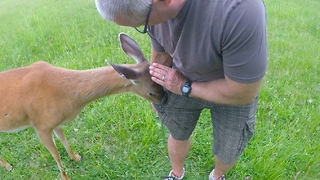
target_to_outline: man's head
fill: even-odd
[[[152,3],[153,3],[152,0],[95,0],[95,3],[98,11],[103,18],[109,21],[115,22],[116,23],[120,25],[126,26],[137,27],[143,24],[146,19],[149,9]]]
[[[184,4],[185,0],[94,0],[98,11],[104,19],[114,22],[119,25],[126,26],[134,27],[138,27],[147,23],[149,25],[155,25],[163,22],[176,16]]]

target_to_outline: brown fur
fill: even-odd
[[[127,65],[115,65],[89,70],[71,70],[53,66],[45,62],[37,62],[29,66],[14,69],[6,71],[0,73],[0,132],[12,132],[21,130],[28,127],[33,127],[44,146],[49,150],[57,163],[61,174],[61,179],[65,180],[69,179],[62,167],[60,156],[52,137],[52,132],[54,132],[63,144],[71,159],[80,161],[82,157],[73,152],[69,146],[61,127],[64,124],[74,119],[87,104],[99,98],[110,95],[119,93],[132,92],[154,103],[159,103],[163,95],[163,89],[152,81],[149,72],[149,63],[145,58],[136,42],[124,34],[119,35],[123,50],[137,61],[137,64]],[[12,170],[12,166],[4,160],[0,158],[0,162],[8,171]]]

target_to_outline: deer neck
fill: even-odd
[[[74,82],[75,86],[69,88],[76,88],[71,92],[74,92],[75,98],[76,96],[81,103],[88,103],[95,100],[109,95],[127,92],[130,91],[130,87],[133,85],[131,81],[125,78],[120,76],[113,68],[108,66],[106,67],[89,70],[74,71],[75,75],[71,76],[69,82]]]

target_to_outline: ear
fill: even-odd
[[[124,66],[114,64],[110,63],[109,63],[119,74],[127,79],[132,79],[130,80],[136,79],[137,79],[137,78],[139,75],[139,73],[131,69]]]
[[[130,37],[123,33],[120,33],[119,36],[119,40],[121,44],[121,46],[124,52],[130,57],[134,59],[137,63],[141,63],[142,62],[147,61],[142,52],[142,51],[136,41],[135,41]]]

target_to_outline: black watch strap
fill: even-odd
[[[183,96],[188,97],[191,92],[192,88],[192,86],[191,88],[192,82],[191,81],[187,81],[186,83],[181,86],[181,92]]]

